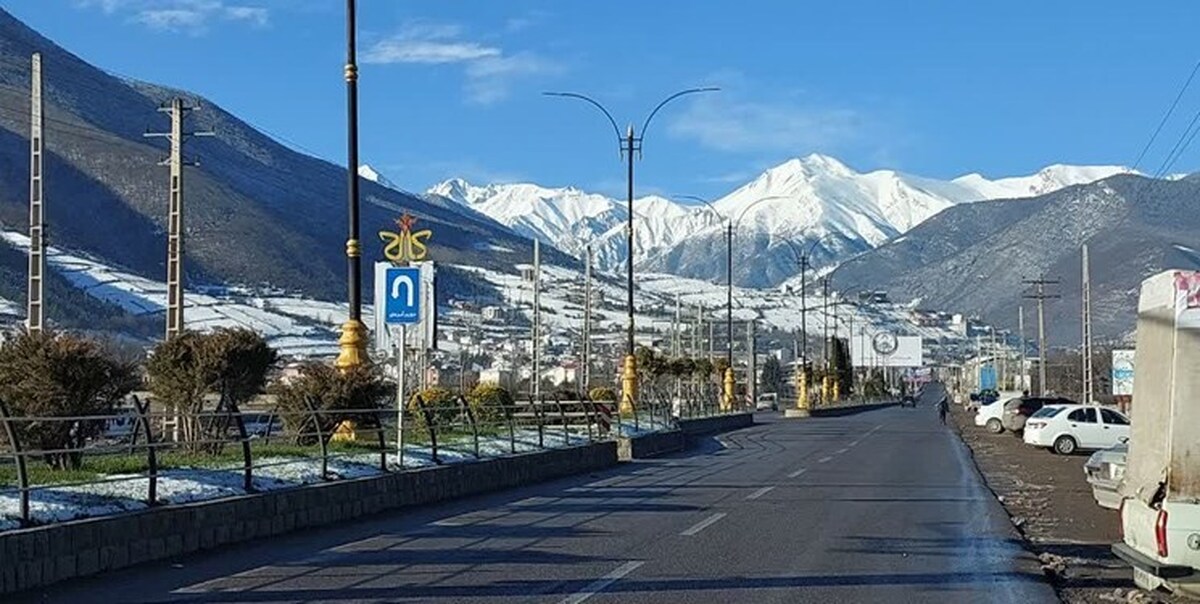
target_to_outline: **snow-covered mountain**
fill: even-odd
[[[428,192],[428,196],[457,202],[508,226],[519,234],[537,239],[580,257],[590,243],[596,264],[601,270],[614,268],[625,261],[627,245],[625,231],[628,214],[627,203],[596,194],[587,193],[573,187],[549,188],[533,184],[497,184],[477,187],[461,179],[453,179],[434,186]],[[635,225],[634,258],[638,260],[660,253],[691,233],[717,223],[717,218],[711,212],[655,196],[649,196],[634,200]]]
[[[1119,166],[1050,166],[1033,175],[990,180],[976,173],[945,181],[887,170],[859,173],[832,157],[816,154],[786,161],[713,203],[721,218],[707,208],[652,196],[635,200],[634,259],[644,269],[703,279],[724,279],[724,220],[735,221],[735,282],[749,286],[770,286],[796,275],[799,251],[811,249],[814,266],[822,267],[884,244],[952,205],[986,199],[1030,197],[1129,171]],[[480,212],[526,236],[535,237],[578,256],[590,240],[601,269],[615,268],[626,260],[625,230],[627,212],[624,202],[572,188],[547,188],[532,184],[496,184],[479,187],[457,178],[431,187],[428,195],[451,200]]]

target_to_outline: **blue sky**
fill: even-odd
[[[834,155],[860,171],[887,167],[944,179],[975,171],[991,177],[1024,174],[1055,162],[1131,164],[1198,57],[1194,43],[1200,3],[1182,0],[1144,8],[1130,2],[959,1],[637,0],[573,1],[554,0],[359,0],[363,158],[403,187],[418,190],[457,175],[473,181],[524,180],[622,194],[624,174],[611,128],[600,113],[581,103],[542,97],[543,89],[585,92],[608,105],[621,125],[640,122],[659,99],[681,88],[712,84],[724,90],[675,102],[654,119],[637,169],[639,192],[720,196],[770,166],[813,151]],[[339,163],[345,162],[342,0],[10,0],[4,8],[75,53],[110,71],[195,91],[300,148]],[[1152,172],[1200,104],[1199,82],[1142,166]],[[1173,169],[1194,170],[1200,151],[1191,151]]]

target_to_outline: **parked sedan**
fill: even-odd
[[[1025,427],[1027,419],[1045,406],[1054,405],[1071,405],[1076,403],[1067,399],[1058,398],[1025,397],[1006,403],[1001,419],[1004,429],[1019,435]]]
[[[1128,451],[1128,446],[1125,442],[1113,447],[1095,452],[1084,465],[1085,476],[1092,487],[1095,500],[1102,507],[1115,510],[1120,508],[1121,496],[1116,492],[1124,473]]]
[[[990,433],[999,434],[1005,430],[1002,421],[1003,411],[1010,401],[1019,400],[1018,398],[1009,398],[980,405],[976,413],[974,422],[976,426],[986,428]]]
[[[1128,441],[1129,435],[1129,421],[1127,417],[1113,409],[1092,405],[1069,404],[1048,406],[1031,416],[1025,426],[1024,441],[1034,446],[1051,448],[1057,453],[1067,455],[1082,449],[1091,450],[1106,449]]]

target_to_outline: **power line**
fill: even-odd
[[[1200,61],[1197,62],[1183,85],[1165,113],[1150,138],[1137,157],[1131,169],[1136,171],[1138,167],[1162,130],[1187,90],[1200,68]]]

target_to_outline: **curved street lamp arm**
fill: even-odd
[[[712,203],[702,197],[691,195],[676,195],[675,198],[680,199],[686,199],[699,202],[703,204],[715,215],[722,220],[728,220],[725,216],[714,207]]]
[[[646,132],[651,121],[660,110],[667,104],[673,100],[682,96],[699,93],[720,91],[719,87],[703,87],[701,88],[695,88],[679,91],[669,96],[658,104],[650,113],[644,122],[640,132],[640,137],[644,140]]]
[[[740,223],[740,221],[745,215],[750,208],[762,202],[781,199],[791,199],[791,196],[777,195],[773,195],[756,199],[752,202],[744,207],[738,214],[736,219],[732,221],[735,231]]]
[[[622,136],[619,127],[610,112],[599,102],[585,95],[571,92],[559,92],[550,91],[541,93],[546,96],[578,99],[586,102],[592,105],[602,112],[608,120],[613,128],[617,141],[621,146]]]

